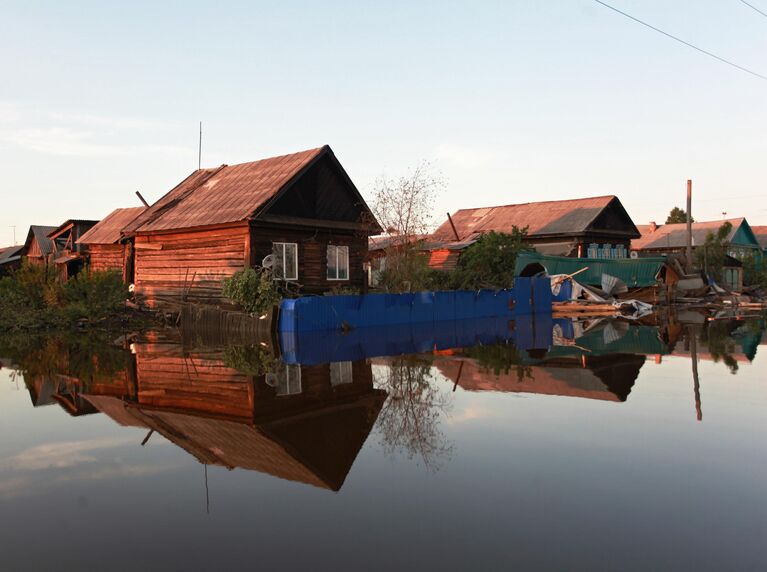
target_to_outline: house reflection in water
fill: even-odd
[[[285,479],[336,491],[340,489],[375,422],[386,397],[386,392],[373,387],[372,367],[364,361],[307,366],[285,366],[275,362],[268,373],[248,374],[231,367],[231,352],[220,349],[185,351],[180,344],[135,344],[129,367],[115,372],[107,383],[101,378],[77,379],[61,375],[31,380],[27,385],[35,405],[57,402],[69,412],[102,412],[122,426],[143,428],[157,433],[189,453],[203,464],[258,471]]]
[[[472,358],[457,354],[453,356],[440,356],[434,364],[442,374],[456,386],[469,391],[496,391],[574,397],[621,402],[626,400],[645,361],[645,356],[629,354],[617,354],[589,357],[553,358],[534,365],[522,365],[502,371],[494,371]]]

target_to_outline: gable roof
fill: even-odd
[[[670,224],[659,225],[653,232],[650,225],[639,225],[638,228],[642,236],[632,241],[631,250],[666,249],[686,248],[686,223],[674,223]],[[692,242],[693,246],[703,245],[709,232],[715,234],[724,223],[728,222],[732,223],[732,228],[726,239],[730,243],[743,225],[748,225],[745,218],[738,218],[696,222],[692,223]]]
[[[57,238],[65,232],[69,230],[76,225],[87,226],[91,227],[98,223],[98,220],[82,219],[69,219],[58,226],[52,231],[48,233],[48,237],[53,238]]]
[[[21,253],[25,245],[16,245],[14,246],[4,247],[0,248],[0,264],[10,261],[11,259],[15,260]]]
[[[98,223],[81,236],[76,242],[79,244],[115,244],[120,240],[122,230],[139,215],[147,209],[141,205],[140,207],[124,208],[118,208],[113,211]]]
[[[767,226],[750,226],[759,244],[763,249],[767,249]]]
[[[124,234],[180,229],[238,222],[250,219],[272,199],[276,198],[287,186],[322,156],[334,154],[328,145],[319,148],[232,166],[224,165],[217,168],[197,170],[140,215],[124,230]]]
[[[43,256],[51,254],[54,250],[53,241],[48,238],[48,234],[59,228],[55,226],[31,225],[24,246],[25,252],[28,252],[33,238],[36,241]]]
[[[528,228],[528,236],[573,235],[585,233],[603,211],[615,201],[620,208],[625,211],[615,195],[567,200],[538,202],[481,208],[461,209],[451,216],[461,240],[469,239],[473,234],[491,231],[510,233],[513,227]],[[440,239],[455,240],[455,235],[448,220],[437,229],[433,236]],[[631,231],[634,235],[635,228],[632,222]]]

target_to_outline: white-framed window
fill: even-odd
[[[327,280],[349,280],[349,246],[329,245],[327,247]]]
[[[599,245],[595,243],[591,243],[588,248],[588,251],[587,256],[590,258],[598,258],[599,256]]]
[[[626,246],[622,244],[618,244],[617,246],[616,244],[616,257],[619,258],[625,258],[627,257],[627,253]]]
[[[273,251],[272,251],[274,259],[272,270],[274,279],[283,280],[298,280],[298,245],[294,243],[273,242]]]
[[[341,385],[353,383],[353,369],[351,361],[346,361],[344,362],[336,362],[330,363],[330,376],[331,386],[335,387]]]
[[[266,374],[265,378],[266,384],[276,389],[276,396],[283,396],[296,395],[302,393],[301,376],[301,372],[300,365],[296,365],[280,364],[275,371]]]

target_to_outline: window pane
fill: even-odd
[[[349,277],[349,250],[348,246],[338,247],[338,278],[340,279],[347,280]]]
[[[340,385],[352,383],[353,379],[352,372],[352,363],[350,360],[345,362],[335,362],[330,364],[330,380],[333,387]]]
[[[333,245],[328,245],[327,250],[327,279],[336,279],[338,275],[337,258],[337,247]]]
[[[272,252],[273,256],[273,277],[276,279],[284,279],[284,255],[283,243],[273,243],[273,248]]]
[[[297,245],[293,243],[285,243],[285,247],[284,276],[286,280],[298,280],[297,263]]]

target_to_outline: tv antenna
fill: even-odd
[[[201,157],[202,135],[202,123],[200,120],[199,125],[199,135],[198,156],[198,170],[201,169]]]

